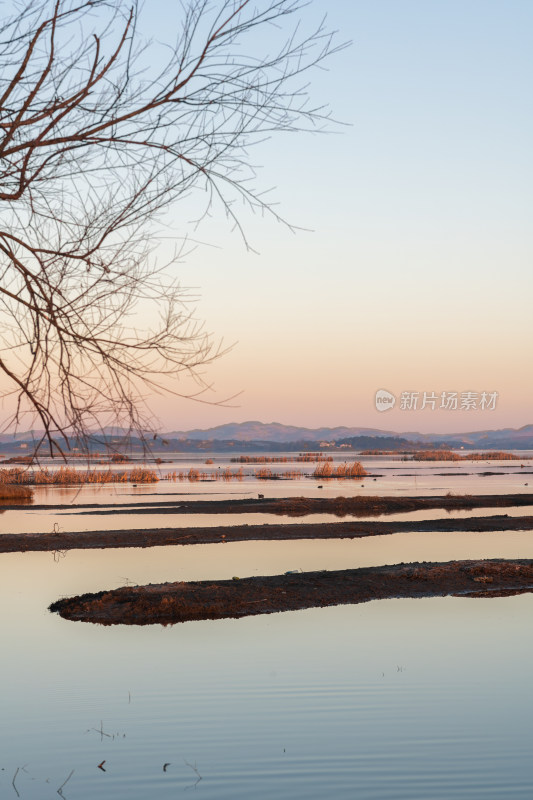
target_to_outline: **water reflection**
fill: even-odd
[[[0,522],[0,533],[21,533],[80,532],[84,531],[170,528],[209,527],[240,525],[280,525],[347,522],[356,518],[349,515],[340,517],[332,514],[310,514],[300,517],[266,514],[159,514],[155,512],[148,515],[123,514],[103,515],[79,515],[75,512],[61,511],[50,512],[42,511],[25,512],[0,510],[5,515]],[[500,507],[450,511],[442,509],[423,510],[382,515],[356,516],[358,521],[409,521],[443,519],[462,519],[472,517],[483,517],[495,515],[520,516],[533,515],[533,505],[514,508],[504,508]]]
[[[67,800],[170,800],[193,790],[197,778],[193,764],[202,778],[194,790],[206,800],[289,797],[293,800],[429,800],[503,800],[529,800],[533,792],[531,746],[533,638],[530,634],[533,596],[486,599],[443,598],[381,602],[217,622],[189,623],[171,628],[111,628],[71,623],[47,612],[48,604],[61,596],[137,583],[280,573],[292,569],[338,569],[409,561],[488,557],[533,558],[532,533],[401,534],[373,539],[226,544],[160,548],[68,552],[64,558],[50,553],[3,554],[0,558],[2,669],[0,748],[0,796],[16,798],[11,779],[24,800],[55,797],[60,786]],[[258,490],[279,498],[293,493],[333,497],[350,493],[421,494],[521,491],[516,476],[438,478],[428,470],[415,479],[390,475],[356,487],[348,481],[318,489],[313,481],[263,485],[212,485],[84,488],[79,494],[53,487],[37,491],[51,503],[116,497],[133,499],[180,493],[239,497]],[[24,511],[19,519],[66,525],[67,516]],[[13,512],[4,512],[1,523],[3,531],[17,524]]]
[[[527,798],[533,787],[530,755],[532,702],[529,690],[533,642],[529,632],[533,604],[531,596],[485,600],[448,599],[391,601],[218,622],[190,623],[172,628],[112,629],[66,622],[43,612],[43,602],[53,594],[66,594],[85,575],[85,586],[110,579],[103,556],[113,556],[112,570],[127,566],[115,559],[132,553],[71,553],[58,565],[43,554],[4,556],[6,582],[0,585],[0,600],[11,612],[2,624],[4,686],[2,712],[0,788],[2,797],[15,796],[11,783],[18,766],[16,785],[22,798],[37,800],[52,796],[74,769],[63,792],[67,800],[92,800],[96,796],[121,800],[169,800],[191,789],[196,781],[193,764],[203,778],[196,790],[209,800],[284,797],[317,800],[329,797],[368,800],[448,800],[452,798]],[[146,564],[142,579],[164,568],[162,551],[160,564]]]
[[[29,592],[33,602],[37,591],[43,608],[63,594],[78,594],[113,588],[124,585],[212,579],[228,579],[234,576],[273,575],[292,570],[312,571],[323,569],[334,570],[419,561],[441,561],[489,558],[533,558],[533,532],[464,533],[408,533],[350,540],[301,540],[293,542],[262,542],[258,541],[188,546],[153,547],[146,549],[77,550],[69,551],[63,556],[51,553],[2,554],[5,570],[5,588],[20,592],[22,584]]]

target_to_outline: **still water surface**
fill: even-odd
[[[247,543],[164,548],[69,552],[64,558],[45,553],[0,555],[1,659],[0,797],[48,800],[75,770],[61,791],[66,800],[169,800],[187,793],[206,800],[279,797],[304,799],[420,800],[531,798],[533,794],[533,693],[531,689],[533,595],[488,599],[448,598],[385,601],[232,620],[196,622],[168,627],[104,627],[65,621],[46,610],[57,597],[126,584],[277,573],[290,569],[334,569],[402,561],[481,557],[533,557],[533,535],[518,532],[485,534],[407,534],[351,541]],[[446,480],[425,476],[424,481],[436,483],[446,491]],[[144,525],[150,518],[132,516],[128,524]],[[303,494],[286,483],[281,494]],[[255,483],[246,483],[241,490],[257,492]],[[513,476],[498,477],[497,484],[507,484]],[[472,491],[465,475],[463,491]]]

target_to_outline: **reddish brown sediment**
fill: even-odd
[[[198,513],[257,513],[296,516],[325,513],[340,516],[369,516],[419,510],[442,508],[448,510],[533,505],[533,494],[485,495],[449,495],[442,496],[413,497],[369,496],[324,498],[298,497],[231,500],[181,501],[175,504],[161,507],[157,513],[185,514]],[[101,512],[94,511],[84,512],[89,514],[100,513],[154,513],[150,507],[121,512],[111,508]]]
[[[525,531],[533,530],[533,516],[518,516],[496,515],[486,517],[452,518],[432,520],[386,521],[350,521],[346,522],[245,525],[205,527],[139,529],[70,532],[0,534],[0,552],[63,551],[74,549],[96,549],[134,547],[150,547],[172,545],[187,545],[236,542],[243,541],[287,541],[307,539],[343,539],[416,532],[470,532]]]
[[[140,625],[153,624],[167,625],[186,621],[246,616],[317,607],[360,603],[378,599],[411,598],[458,595],[491,597],[533,591],[533,560],[477,560],[440,563],[428,562],[338,571],[313,572],[217,581],[183,582],[122,588],[58,600],[49,609],[70,620],[85,621],[107,625],[116,624]]]
[[[73,504],[55,505],[35,504],[33,510],[66,511],[71,513],[91,515],[139,514],[221,514],[256,513],[292,516],[304,516],[310,514],[333,514],[339,516],[371,516],[441,508],[447,510],[471,510],[477,508],[495,508],[533,506],[533,493],[477,495],[459,495],[450,494],[437,496],[365,496],[328,498],[324,497],[301,497],[218,500],[192,500],[180,499],[143,501],[138,497],[129,503]],[[13,504],[5,507],[8,511],[24,507]]]

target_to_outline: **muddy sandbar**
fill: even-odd
[[[0,535],[0,552],[61,551],[76,549],[97,549],[131,547],[150,547],[170,545],[186,545],[253,541],[287,541],[303,539],[333,539],[354,538],[416,532],[478,532],[523,531],[533,530],[533,516],[519,516],[493,515],[493,516],[428,520],[376,521],[360,521],[356,520],[344,522],[265,524],[182,528],[176,527],[147,529],[137,528],[122,530],[100,530],[76,532],[27,533]]]
[[[166,583],[122,588],[57,600],[49,609],[70,620],[85,621],[108,625],[116,624],[143,625],[156,623],[165,625],[194,620],[233,618],[307,608],[360,603],[378,599],[427,597],[453,595],[484,597],[508,595],[533,591],[533,560],[477,560],[439,563],[428,562],[345,570],[301,573],[262,577],[236,578],[232,580]]]

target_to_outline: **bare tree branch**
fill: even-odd
[[[172,264],[160,265],[154,253],[153,223],[174,201],[189,199],[193,190],[206,199],[201,214],[220,208],[245,236],[233,205],[239,196],[252,209],[277,214],[255,188],[246,148],[272,133],[322,128],[329,118],[327,110],[310,106],[306,87],[299,83],[301,76],[338,49],[323,23],[305,36],[297,24],[305,4],[297,0],[269,0],[256,6],[251,0],[183,0],[174,46],[157,47],[144,42],[139,33],[139,6],[116,0],[11,0],[12,15],[0,21],[0,367],[17,400],[13,421],[19,425],[25,414],[37,415],[52,453],[57,452],[59,439],[80,441],[101,424],[118,424],[140,432],[149,424],[141,401],[152,392],[173,391],[180,373],[192,375],[203,389],[197,370],[221,353],[192,315],[188,295],[172,276]],[[159,311],[156,328],[139,322],[151,318],[149,308]]]

